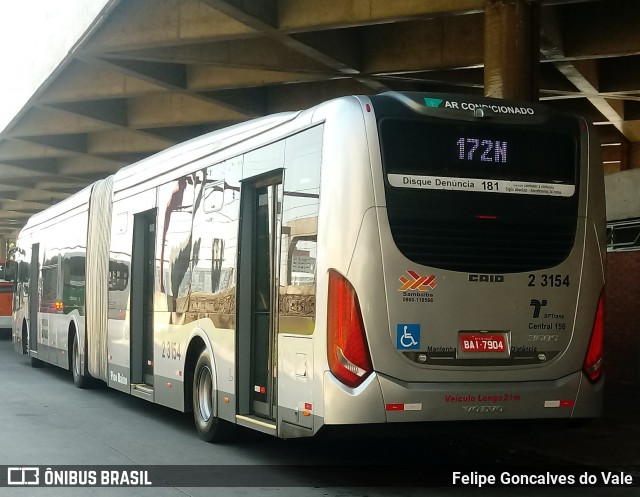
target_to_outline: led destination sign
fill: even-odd
[[[475,191],[561,196],[572,196],[575,191],[578,156],[575,137],[566,131],[560,132],[537,127],[507,126],[483,122],[453,123],[442,120],[437,121],[420,119],[383,118],[380,123],[381,145],[383,164],[389,184],[394,187]]]
[[[496,140],[467,137],[461,137],[455,142],[458,146],[458,160],[467,161],[493,162],[507,164],[507,158],[508,142],[504,141]]]

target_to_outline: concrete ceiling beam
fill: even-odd
[[[425,18],[454,13],[459,14],[478,13],[483,11],[486,0],[461,0],[454,3],[449,0],[399,0],[391,2],[387,0],[324,0],[320,9],[316,0],[278,0],[278,26],[280,30],[292,32],[349,27],[382,23],[389,23],[419,18]]]
[[[452,68],[461,68],[480,67],[483,63],[483,36],[482,15],[470,15],[461,17],[441,18],[429,20],[369,27],[363,30],[363,73],[376,75],[394,73],[400,71],[419,71]]]
[[[587,2],[580,5],[554,7],[558,12],[563,24],[564,54],[568,57],[578,58],[605,57],[640,54],[640,37],[638,37],[638,29],[640,17],[640,2],[625,0],[608,0],[603,2]]]
[[[104,130],[111,127],[104,122],[51,108],[42,107],[30,109],[25,115],[10,131],[9,136],[14,137],[26,137],[42,135],[64,135]]]
[[[134,130],[116,130],[92,133],[87,137],[89,155],[100,155],[108,157],[115,154],[119,155],[129,153],[142,153],[150,154],[164,149],[174,144],[172,141],[153,137],[145,133],[138,132]]]
[[[255,68],[240,68],[224,66],[202,65],[196,66],[188,66],[187,70],[188,90],[193,91],[198,91],[224,89],[233,89],[245,87],[255,87],[280,84],[326,80],[335,75],[328,72],[320,73],[285,71]]]
[[[0,161],[0,167],[4,168],[6,172],[10,173],[10,168],[16,168],[19,170],[14,172],[13,174],[20,174],[20,170],[28,174],[32,173],[35,174],[59,174],[57,159],[51,158],[42,158],[40,159],[18,159],[4,160]]]
[[[148,81],[137,78],[102,63],[97,63],[91,60],[87,61],[74,60],[70,65],[52,84],[43,94],[42,103],[61,102],[67,102],[139,96],[149,93],[161,91],[163,87]]]
[[[68,156],[70,152],[63,150],[15,138],[4,140],[0,143],[0,161],[4,160],[19,159],[29,159],[52,158]]]
[[[85,155],[65,158],[58,160],[58,170],[61,174],[73,176],[78,176],[95,174],[99,173],[108,174],[114,173],[127,164],[120,161],[113,160],[106,158],[95,156]]]
[[[580,93],[588,99],[594,107],[630,141],[640,141],[640,130],[637,125],[624,122],[624,102],[605,98],[600,95],[599,81],[600,81],[598,64],[594,61],[568,61],[565,56],[568,51],[566,32],[577,20],[572,19],[568,21],[562,18],[562,12],[559,8],[542,10],[541,52],[577,89]],[[588,5],[587,4],[580,6],[581,10]],[[582,23],[582,19],[578,22]]]
[[[27,189],[17,195],[16,200],[30,201],[52,205],[68,197],[72,194],[68,192],[56,192],[37,189]]]
[[[129,103],[129,126],[135,128],[155,127],[207,123],[218,121],[238,121],[247,119],[250,115],[231,110],[221,105],[208,101],[204,98],[178,93],[165,93],[132,99]]]
[[[327,72],[327,65],[319,62],[286,46],[281,42],[265,36],[247,40],[222,41],[213,43],[204,43],[191,45],[128,51],[124,54],[119,54],[108,60],[116,65],[122,66],[126,69],[127,58],[129,67],[133,72],[137,69],[135,65],[142,61],[140,75],[144,75],[144,62],[155,61],[179,66],[201,64],[214,64],[226,67],[251,68],[270,70],[301,72]],[[124,57],[118,60],[115,57]],[[156,81],[162,81],[161,77]]]
[[[233,19],[197,0],[134,0],[120,3],[119,8],[115,10],[107,21],[83,48],[83,53],[103,53],[107,51],[113,51],[162,46],[172,46],[208,40],[223,39],[253,35],[255,31],[238,21]]]

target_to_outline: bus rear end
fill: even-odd
[[[595,143],[583,118],[551,112],[544,106],[468,96],[389,93],[361,100],[369,146],[374,204],[362,212],[361,221],[348,271],[329,272],[328,357],[333,380],[325,385],[325,423],[543,418],[586,418],[600,415],[603,380],[602,355],[605,221],[602,171]],[[337,345],[334,337],[349,334],[332,323],[338,319],[351,324],[353,338]],[[351,302],[351,310],[336,312],[332,302]],[[359,419],[353,412],[368,413]],[[352,403],[350,414],[343,406]],[[352,318],[335,318],[341,313]]]
[[[0,330],[12,330],[12,311],[14,288],[14,284],[11,267],[6,259],[0,259]]]

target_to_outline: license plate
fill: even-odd
[[[502,353],[507,352],[507,348],[505,336],[501,334],[474,333],[472,334],[460,334],[460,348],[462,352],[469,353],[477,352],[486,353]]]

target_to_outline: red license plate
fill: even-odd
[[[460,334],[460,347],[462,352],[503,353],[507,351],[505,336],[500,334],[492,334],[479,333],[475,334]]]

